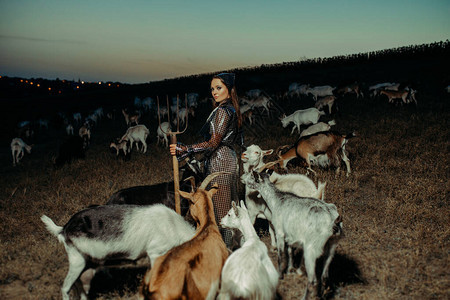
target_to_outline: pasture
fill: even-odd
[[[347,178],[343,170],[338,175],[332,170],[319,170],[316,166],[317,176],[309,175],[314,181],[327,181],[325,200],[335,204],[343,218],[344,237],[338,247],[330,269],[330,287],[326,299],[445,299],[450,297],[449,253],[450,249],[449,215],[450,173],[449,165],[450,135],[450,95],[423,83],[417,98],[420,105],[395,106],[387,103],[386,98],[358,99],[351,94],[338,99],[339,111],[320,120],[335,119],[336,124],[332,129],[341,133],[357,132],[358,136],[350,140],[347,146],[353,172]],[[172,180],[171,158],[166,148],[156,145],[156,120],[149,113],[141,120],[150,130],[149,147],[145,155],[134,150],[129,160],[118,159],[109,148],[110,141],[123,135],[126,127],[118,104],[115,120],[103,119],[92,131],[92,142],[84,158],[54,170],[51,160],[65,136],[64,128],[55,126],[36,132],[32,154],[26,154],[19,166],[13,167],[9,146],[11,134],[4,129],[1,136],[0,159],[0,221],[2,228],[0,235],[0,299],[59,299],[61,286],[68,267],[66,254],[62,245],[46,231],[39,218],[43,214],[49,215],[59,226],[65,224],[74,213],[91,205],[105,203],[109,196],[119,189],[132,186],[153,184]],[[264,149],[275,149],[279,146],[293,143],[298,135],[290,135],[291,127],[283,128],[278,118],[281,111],[289,112],[309,106],[311,99],[295,98],[288,100],[275,100],[277,109],[272,108],[270,117],[258,117],[259,125],[251,128],[245,124],[245,145],[258,144]],[[146,268],[138,265],[125,268],[117,267],[97,274],[92,283],[92,297],[98,299],[129,299],[135,294]],[[307,277],[289,274],[278,284],[279,299],[301,299],[306,285]],[[199,140],[196,134],[210,111],[209,105],[204,105],[190,121],[188,130],[177,139],[188,144]],[[10,115],[18,114],[22,106],[4,102],[1,112],[2,125],[17,120]],[[306,173],[305,166],[298,160],[287,165],[290,173]],[[257,222],[259,236],[269,246],[269,239],[264,222]],[[99,107],[96,103],[84,104],[91,109]],[[276,252],[271,252],[273,261],[276,266]],[[272,155],[264,161],[276,160],[276,156]]]

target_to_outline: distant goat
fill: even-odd
[[[250,219],[248,212],[243,201],[241,201],[239,206],[232,202],[232,207],[226,216],[222,218],[221,223],[222,227],[240,230],[245,238],[245,243],[228,257],[222,269],[220,291],[217,299],[254,299],[267,300],[274,299],[278,282],[279,275],[272,262],[268,254],[267,247],[259,238]]]
[[[130,143],[129,152],[131,152],[134,143],[136,143],[136,147],[139,152],[140,148],[139,150],[139,144],[137,143],[141,142],[143,145],[142,149],[142,153],[146,153],[147,149],[147,145],[146,140],[149,134],[149,132],[148,128],[144,125],[138,125],[128,128],[128,130],[127,131],[118,142],[120,143],[124,141],[129,141]]]
[[[322,97],[330,95],[333,95],[333,91],[335,88],[328,85],[325,86],[318,86],[306,89],[306,93],[308,94],[312,94],[313,97],[316,102],[319,96]]]
[[[73,125],[69,124],[66,126],[66,131],[67,135],[74,135],[74,130]]]
[[[299,126],[303,125],[316,124],[321,116],[325,115],[325,112],[319,110],[315,108],[310,108],[302,110],[298,110],[291,114],[292,115],[286,116],[284,113],[280,118],[283,128],[286,128],[291,122],[295,124],[292,129],[291,134],[292,135],[296,128],[300,134],[301,131]]]
[[[336,101],[336,97],[332,95],[330,95],[318,99],[315,104],[315,107],[319,110],[326,106],[328,107],[328,111],[331,116],[333,106],[336,107],[338,107],[335,105]]]
[[[205,190],[210,181],[221,173],[214,173],[207,176],[198,189],[194,192],[189,193],[180,191],[181,196],[189,200],[191,204],[190,211],[193,218],[197,223],[197,228],[194,237],[190,240],[170,250],[164,255],[157,258],[151,270],[147,272],[144,278],[140,293],[140,299],[214,299],[218,289],[222,267],[228,256],[228,252],[215,220],[212,197],[217,191],[218,185],[214,184],[210,190]]]
[[[122,109],[122,113],[124,117],[126,124],[129,127],[133,125],[133,124],[137,125],[139,124],[140,114],[139,112],[129,113],[126,110]]]
[[[147,255],[153,267],[156,258],[162,255],[172,248],[190,239],[194,233],[194,228],[175,212],[163,205],[140,206],[134,205],[106,205],[104,206],[96,206],[85,209],[77,213],[62,227],[57,225],[48,217],[44,215],[41,218],[49,232],[58,238],[65,248],[68,256],[69,264],[69,270],[61,289],[63,299],[68,300],[70,291],[73,285],[79,278],[82,272],[93,265],[98,266],[111,259],[120,260],[136,260]]]
[[[110,148],[114,148],[116,151],[116,156],[120,156],[119,155],[120,150],[122,150],[124,154],[124,156],[128,156],[126,155],[130,152],[128,152],[128,141],[125,141],[125,140],[121,142],[111,142],[110,144]]]
[[[27,145],[21,138],[13,138],[11,142],[11,149],[13,160],[13,166],[16,166],[23,157],[24,155],[24,150],[29,153],[31,153],[32,146]]]
[[[315,133],[324,131],[328,131],[332,128],[330,127],[336,125],[336,121],[332,120],[327,123],[321,122],[314,124],[310,126],[301,132],[300,137],[308,135],[311,135]]]
[[[167,148],[169,143],[168,140],[168,133],[172,132],[171,131],[171,127],[169,123],[170,122],[164,122],[159,126],[157,128],[157,144],[162,143],[160,144],[164,144]]]

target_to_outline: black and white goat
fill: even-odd
[[[310,294],[314,295],[317,291],[318,284],[315,271],[317,261],[322,255],[325,258],[321,277],[322,286],[326,284],[329,266],[334,255],[337,244],[342,234],[342,219],[337,210],[336,206],[315,198],[299,197],[291,193],[279,191],[269,179],[269,175],[265,173],[258,173],[254,172],[246,178],[246,184],[260,193],[264,199],[272,213],[272,222],[276,234],[278,254],[278,271],[282,277],[286,270],[286,257],[287,247],[285,245],[303,249],[303,257],[308,280],[307,287],[303,299],[309,299]]]
[[[221,278],[221,288],[217,299],[221,300],[228,299],[254,299],[267,300],[274,299],[278,283],[279,275],[268,254],[267,247],[259,238],[250,219],[248,212],[242,200],[239,206],[232,202],[232,207],[226,216],[222,218],[220,223],[224,228],[239,229],[245,238],[245,243],[228,257],[222,269]]]
[[[96,206],[85,209],[73,215],[64,226],[58,226],[48,217],[44,215],[41,218],[49,232],[58,238],[59,242],[63,244],[68,255],[69,269],[61,289],[63,299],[68,300],[71,288],[75,283],[79,284],[80,275],[87,269],[93,266],[98,266],[109,260],[135,260],[148,256],[152,265],[157,257],[162,255],[175,246],[179,245],[192,238],[196,229],[173,210],[163,205],[140,206],[136,205],[106,205],[104,206]],[[86,299],[86,292],[81,289],[81,297]]]

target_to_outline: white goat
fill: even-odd
[[[241,98],[241,101],[249,105],[253,108],[262,108],[262,110],[267,112],[268,116],[270,116],[270,112],[271,102],[270,98],[267,97],[263,95],[259,96],[253,100],[249,100],[245,98]]]
[[[291,174],[281,175],[275,172],[270,175],[270,179],[280,191],[290,192],[299,196],[319,198],[323,199],[325,190],[326,183],[319,183],[317,188],[314,182],[305,175],[301,174]],[[255,223],[256,218],[267,219],[269,222],[269,232],[271,239],[271,244],[272,248],[276,249],[276,241],[274,231],[271,222],[272,213],[257,191],[246,185],[245,188],[245,199],[252,224]],[[251,176],[252,170],[260,170],[269,164],[264,165],[263,160],[264,157],[273,153],[273,149],[267,150],[263,150],[257,145],[250,145],[243,153],[241,157],[244,173],[241,177],[241,181],[245,184],[247,176]],[[290,248],[289,251],[289,271],[293,270],[293,262]],[[296,273],[301,273],[299,268]]]
[[[149,134],[149,132],[148,128],[144,125],[138,125],[128,128],[128,130],[127,131],[118,142],[120,143],[124,141],[129,141],[130,145],[129,152],[131,152],[134,143],[136,143],[136,147],[139,152],[140,148],[139,150],[139,144],[137,143],[141,142],[143,145],[142,149],[142,153],[146,153],[147,149],[147,145],[146,140]]]
[[[296,128],[300,134],[301,131],[299,126],[303,125],[316,124],[321,116],[325,115],[325,112],[319,110],[315,108],[310,108],[302,110],[298,110],[287,117],[284,113],[280,118],[283,128],[286,128],[291,122],[295,124],[292,129],[291,134],[292,135]]]
[[[161,141],[161,144],[164,144],[167,148],[168,146],[168,136],[167,136],[171,131],[171,127],[169,123],[170,122],[162,122],[161,125],[157,127],[157,143],[158,145]]]
[[[317,100],[315,104],[315,107],[320,110],[327,105],[328,109],[330,115],[332,112],[332,108],[335,104],[336,100],[336,98],[334,95],[330,95],[328,96],[322,97]]]
[[[317,86],[312,88],[308,88],[306,91],[307,94],[312,94],[313,97],[316,102],[319,96],[324,97],[324,96],[333,95],[333,91],[335,88],[328,85],[324,86]]]
[[[13,138],[11,142],[11,149],[13,160],[13,166],[14,166],[19,163],[19,161],[23,158],[24,154],[24,150],[25,150],[29,153],[31,153],[32,146],[27,145],[21,138]]]
[[[252,299],[267,300],[274,299],[278,282],[279,275],[272,262],[268,254],[267,247],[259,238],[250,219],[248,212],[242,200],[239,207],[232,201],[232,207],[226,216],[222,218],[220,223],[222,227],[240,230],[245,238],[245,243],[228,257],[222,269],[221,278],[221,287],[217,300],[233,299]]]
[[[278,270],[282,278],[286,270],[286,265],[282,258],[286,256],[286,250],[285,245],[303,249],[303,257],[308,280],[307,287],[303,299],[309,299],[309,295],[316,296],[318,285],[315,270],[317,259],[323,255],[325,258],[321,278],[322,285],[325,286],[328,275],[329,266],[334,255],[337,244],[342,234],[342,219],[338,214],[336,206],[315,198],[299,197],[291,193],[280,192],[270,180],[268,175],[264,173],[260,174],[253,172],[252,176],[248,176],[245,183],[260,193],[270,209],[272,213],[272,223],[275,229],[278,252]]]
[[[156,258],[164,254],[172,248],[190,239],[194,234],[195,229],[173,210],[161,204],[156,204],[150,206],[128,205],[110,205],[90,207],[74,214],[64,227],[58,226],[48,217],[44,215],[41,218],[49,232],[58,238],[65,248],[68,256],[69,264],[69,269],[61,290],[63,299],[68,300],[70,290],[89,263],[99,264],[107,261],[112,255],[116,259],[136,260],[143,257],[148,256],[152,266]],[[85,292],[81,291],[83,296],[86,300]]]
[[[327,123],[321,122],[319,122],[310,126],[301,132],[300,137],[308,135],[311,135],[315,133],[324,131],[328,131],[332,128],[330,127],[336,125],[336,121],[332,120]]]

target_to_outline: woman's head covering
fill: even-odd
[[[235,85],[235,74],[233,73],[221,73],[216,75],[213,77],[219,78],[222,80],[229,90],[231,90]]]

